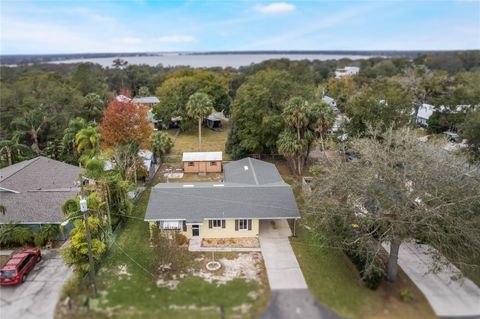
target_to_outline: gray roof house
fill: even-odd
[[[144,221],[157,222],[161,225],[168,225],[168,229],[175,228],[183,231],[187,237],[200,236],[205,238],[220,237],[253,237],[258,236],[258,226],[259,220],[268,219],[296,219],[300,218],[299,212],[293,192],[290,186],[284,182],[274,164],[269,163],[251,158],[246,158],[224,165],[224,182],[186,183],[160,183],[152,188]]]
[[[75,196],[79,191],[79,176],[83,170],[79,167],[68,164],[41,156],[30,160],[25,161],[0,169],[0,203],[5,209],[5,214],[0,214],[0,224],[10,223],[23,224],[60,224],[63,220],[63,215],[61,207],[66,200]]]

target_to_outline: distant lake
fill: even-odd
[[[348,55],[326,54],[185,54],[181,55],[177,54],[163,54],[165,55],[145,56],[139,56],[117,57],[125,60],[130,64],[136,65],[145,64],[150,66],[154,66],[161,64],[166,67],[171,66],[211,67],[232,67],[237,68],[241,66],[247,66],[253,63],[259,63],[266,60],[273,59],[279,59],[284,58],[292,60],[336,60],[344,58],[355,59],[366,59],[372,57],[364,55]],[[113,61],[116,57],[100,58],[72,59],[66,60],[54,61],[48,62],[57,64],[62,63],[83,63],[88,62],[100,64],[104,67],[111,67]]]

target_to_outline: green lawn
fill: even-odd
[[[220,151],[224,152],[229,130],[228,123],[224,122],[223,125],[223,130],[218,132],[204,127],[202,127],[202,151]],[[180,155],[186,151],[198,151],[198,130],[199,129],[195,128],[190,131],[186,132],[181,132],[178,136],[176,140],[175,145],[172,149],[171,152],[172,155]],[[176,130],[168,130],[172,137],[175,135]],[[226,159],[227,154],[224,154],[224,159]]]
[[[124,318],[221,318],[220,307],[224,308],[226,318],[254,318],[264,309],[268,301],[268,285],[263,274],[261,283],[236,279],[225,284],[208,283],[204,279],[188,275],[180,281],[175,290],[164,287],[159,287],[155,284],[158,279],[159,254],[154,248],[150,247],[148,224],[142,220],[148,203],[149,188],[143,196],[137,204],[133,216],[141,218],[137,220],[131,219],[118,236],[116,242],[119,246],[113,245],[105,258],[97,275],[99,297],[95,304],[95,311],[87,311],[85,307],[80,306],[73,313],[60,309],[57,313],[62,314],[59,318],[82,318],[86,316],[93,318],[119,317]],[[240,308],[244,304],[250,304],[251,308],[242,313]],[[248,294],[253,291],[261,296],[254,300]],[[191,257],[192,266],[196,267],[193,259],[199,254],[187,254]],[[119,274],[119,267],[125,267],[127,274]],[[76,305],[81,300],[81,296],[76,296]],[[223,257],[217,254],[217,258]]]
[[[318,300],[341,316],[347,318],[436,318],[424,296],[408,278],[404,273],[400,273],[399,280],[394,284],[384,282],[377,290],[373,291],[363,286],[357,271],[343,253],[337,249],[321,247],[318,242],[313,240],[305,230],[300,229],[299,236],[291,241],[294,250],[310,290]],[[413,300],[409,302],[402,302],[401,293],[405,288],[413,294]]]

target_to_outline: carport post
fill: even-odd
[[[298,219],[294,218],[293,225],[293,237],[296,237],[296,220]]]

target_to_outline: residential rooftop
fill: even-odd
[[[167,220],[184,220],[188,223],[200,222],[204,219],[226,219],[249,218],[265,219],[286,218],[299,218],[299,212],[293,192],[290,186],[283,181],[275,165],[251,158],[247,158],[224,165],[225,178],[224,182],[194,183],[159,183],[152,188],[145,218],[146,221]]]

